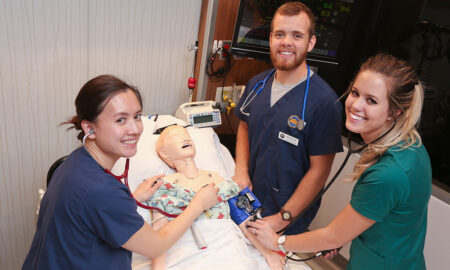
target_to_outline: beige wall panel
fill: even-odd
[[[0,0],[0,220],[0,270],[20,269],[30,245],[36,226],[36,210],[39,188],[44,188],[48,168],[58,158],[69,153],[79,145],[75,138],[76,133],[57,126],[75,113],[74,100],[81,86],[90,78],[103,73],[115,74],[140,88],[144,99],[144,115],[153,112],[173,114],[177,106],[189,98],[186,83],[192,71],[194,55],[186,49],[197,37],[201,0],[169,0],[165,1],[149,0],[98,0]]]

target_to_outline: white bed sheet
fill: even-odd
[[[199,220],[196,224],[209,248],[200,251],[194,241],[192,234],[189,229],[182,237],[167,253],[167,270],[214,269],[232,270],[269,269],[264,258],[248,241],[237,226],[232,220]],[[134,190],[142,180],[162,173],[167,175],[175,172],[157,156],[155,149],[155,143],[159,135],[153,135],[153,131],[158,128],[174,124],[185,125],[184,121],[168,115],[159,115],[157,122],[154,122],[155,117],[143,117],[144,131],[139,142],[137,154],[130,159],[129,180],[130,189]],[[223,178],[230,179],[234,172],[234,161],[229,151],[220,142],[214,131],[210,128],[196,128],[188,127],[187,129],[195,144],[197,152],[195,159],[197,166],[201,169],[218,172]],[[133,270],[151,270],[151,260],[141,255],[133,253],[132,266]],[[311,268],[304,263],[290,262],[288,270],[310,270]],[[121,174],[124,168],[125,160],[121,158],[115,165],[112,171],[116,174]],[[151,221],[149,211],[138,207],[138,211],[147,223]]]

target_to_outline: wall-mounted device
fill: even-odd
[[[341,61],[342,49],[347,43],[351,43],[355,39],[347,40],[344,39],[344,32],[348,32],[348,27],[357,22],[353,22],[352,15],[358,7],[355,8],[354,0],[325,0],[321,1],[307,0],[302,0],[303,3],[310,7],[316,17],[316,29],[317,41],[313,50],[308,54],[307,59],[309,64],[313,64],[338,65]],[[285,3],[285,0],[259,1],[241,0],[236,21],[232,43],[231,52],[236,55],[249,57],[266,60],[270,60],[270,48],[269,39],[271,28],[271,22],[274,14],[278,7]]]
[[[217,104],[213,101],[199,101],[197,102],[190,102],[180,105],[178,109],[176,110],[175,117],[185,121],[189,125],[196,127],[216,127],[222,124],[221,119],[220,110],[213,107]]]
[[[377,1],[369,0],[302,0],[301,2],[310,7],[316,18],[316,24],[315,33],[317,40],[313,50],[307,54],[307,61],[310,66],[315,66],[320,69],[318,73],[337,93],[339,97],[348,89],[348,82],[352,80],[362,62],[378,52],[399,53],[400,58],[409,55],[409,47],[404,50],[400,48],[414,31],[415,26],[422,9],[428,1],[424,0],[413,1],[403,0],[381,0]],[[266,61],[270,60],[270,31],[272,17],[278,7],[286,2],[286,0],[256,1],[240,0],[239,8],[232,40],[231,53],[235,55],[259,59]],[[447,1],[430,1],[434,2],[449,2]]]

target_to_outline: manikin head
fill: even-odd
[[[196,151],[195,146],[189,134],[186,129],[182,127],[177,125],[173,125],[166,128],[161,134],[156,143],[156,150],[161,159],[167,164],[178,171],[180,170],[176,164],[185,164],[192,163],[194,156],[195,158]]]

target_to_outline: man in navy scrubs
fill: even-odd
[[[309,204],[325,185],[336,152],[342,151],[342,144],[340,135],[342,108],[335,93],[328,84],[307,66],[306,56],[314,47],[316,40],[314,33],[315,23],[314,15],[308,7],[298,2],[290,2],[281,6],[276,12],[272,21],[270,39],[270,54],[275,70],[268,70],[257,75],[248,82],[235,112],[241,121],[238,128],[236,150],[236,165],[234,179],[241,187],[249,186],[264,206],[263,217],[277,232],[287,226]],[[288,229],[284,234],[297,234],[305,231],[318,211],[320,200],[305,215]]]

